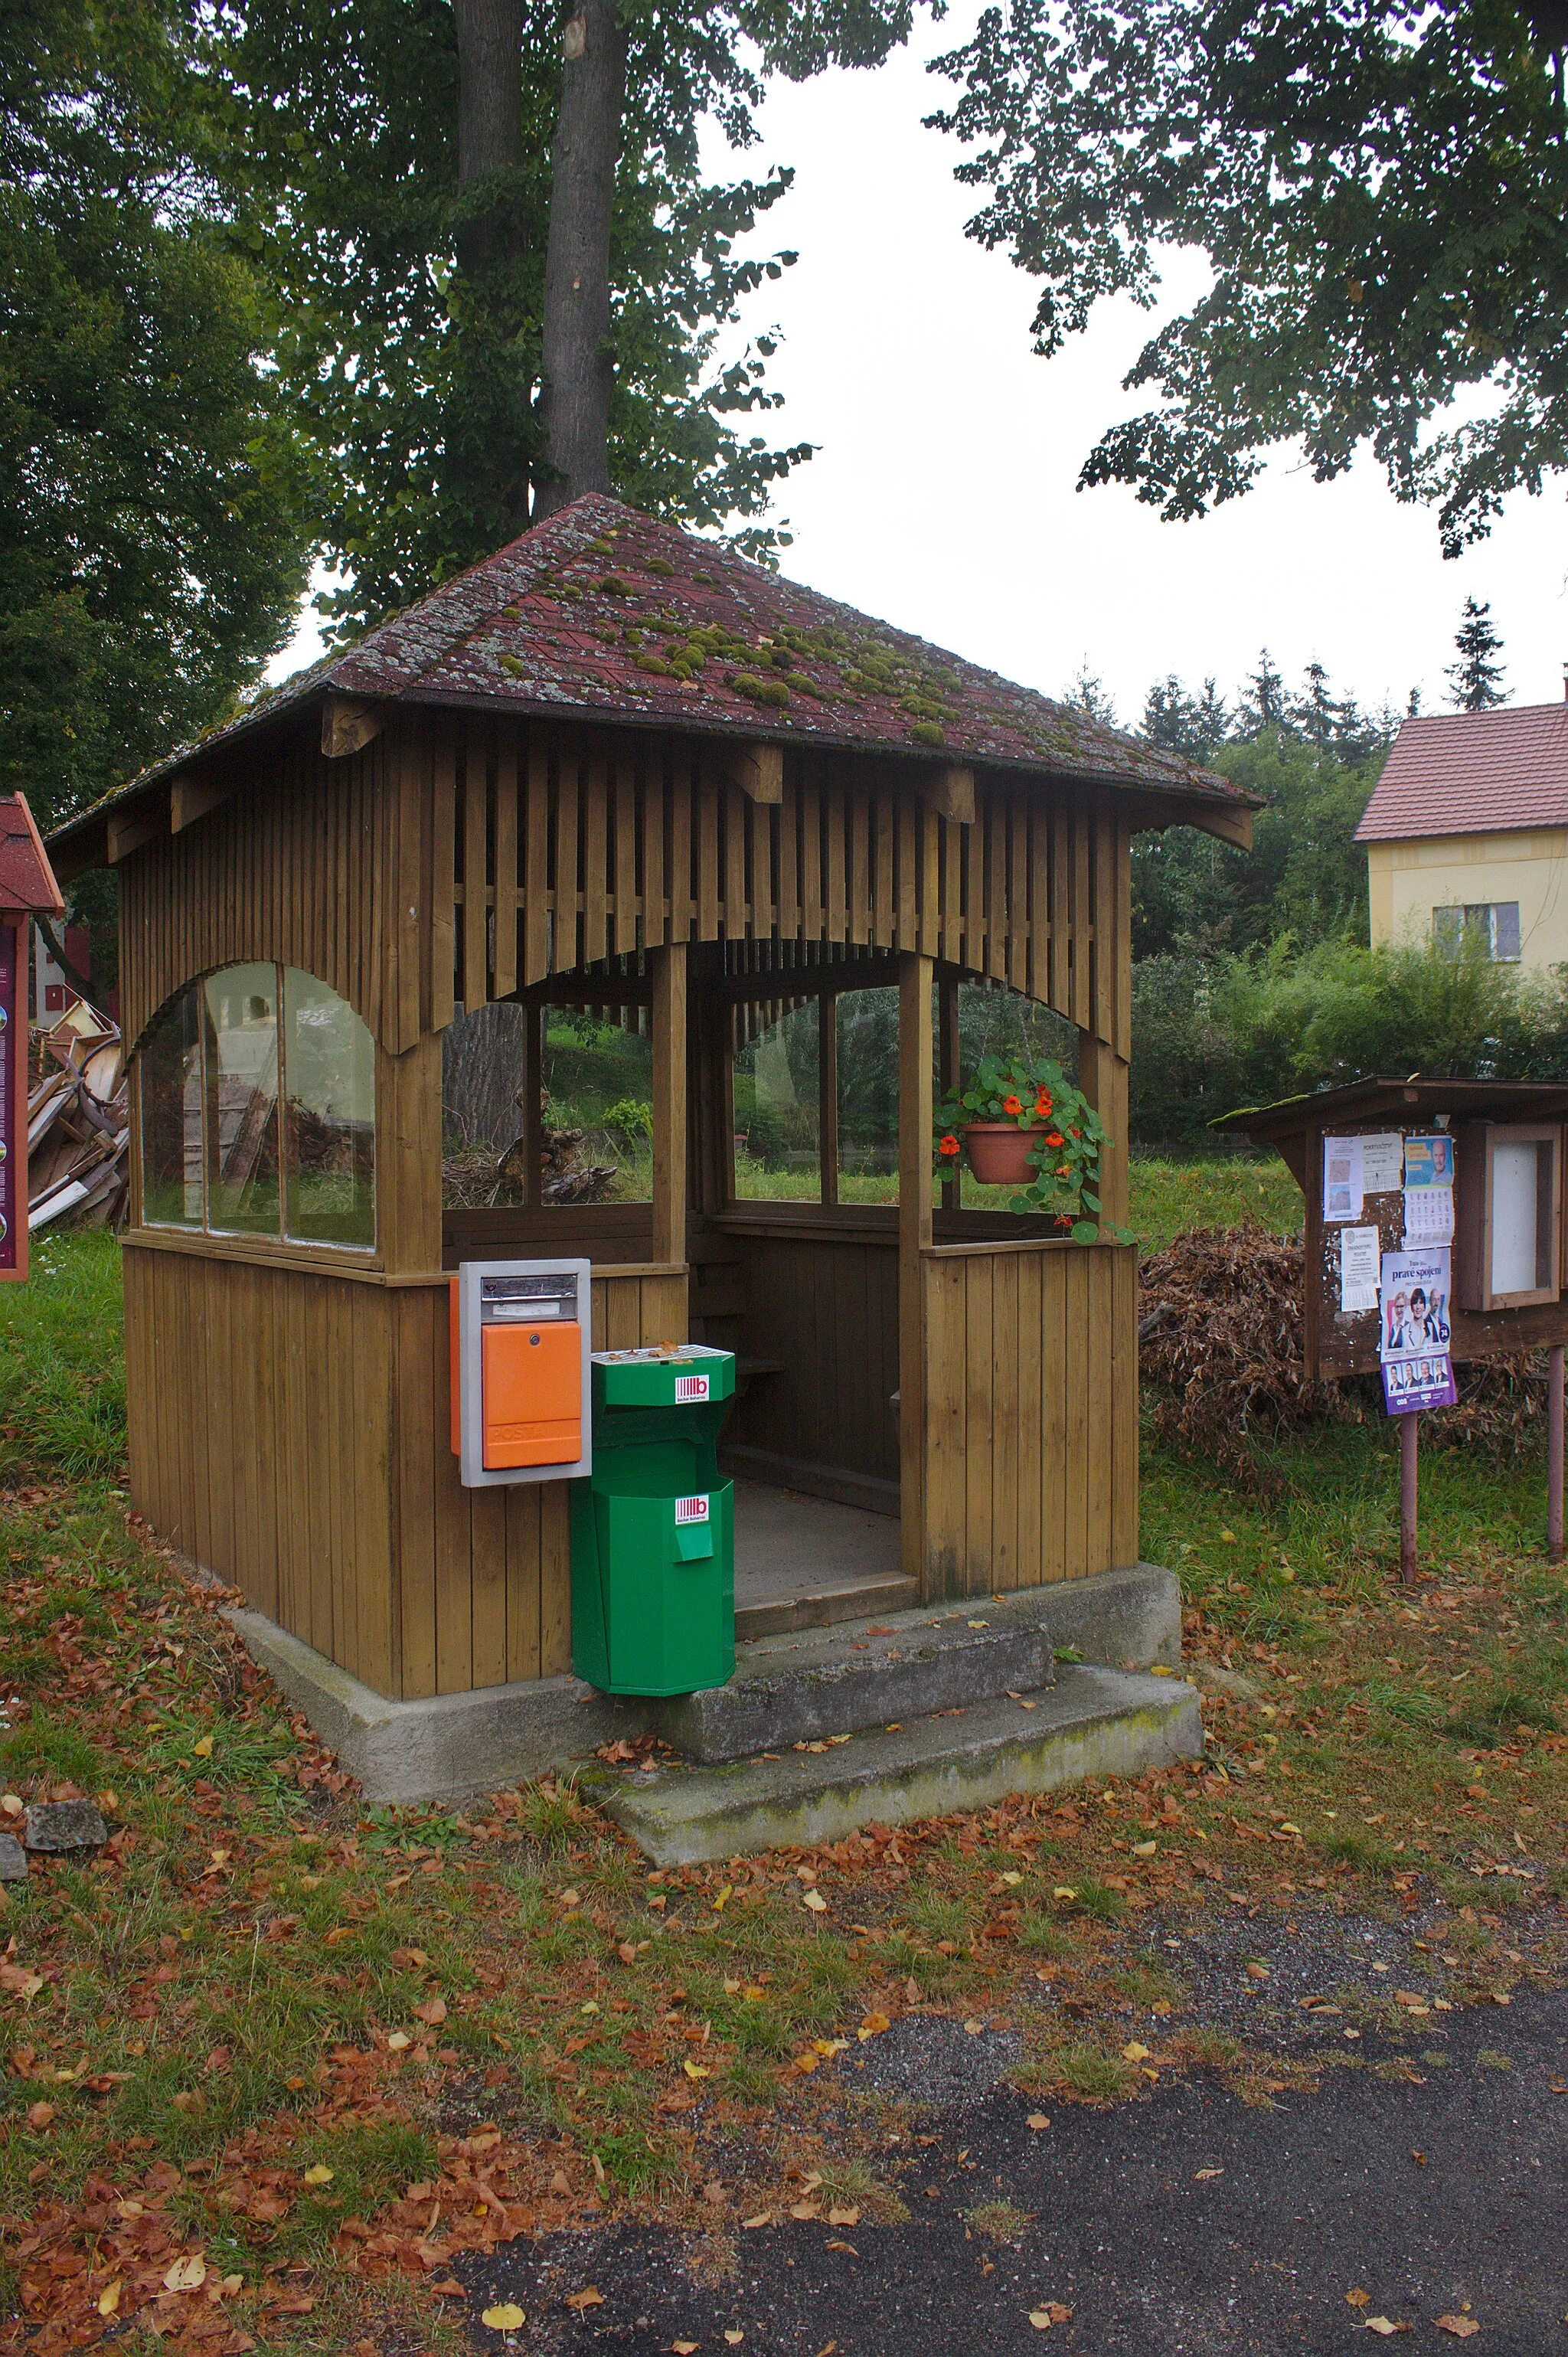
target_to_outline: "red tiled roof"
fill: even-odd
[[[947,757],[1117,783],[1248,811],[1254,801],[1221,778],[764,569],[730,551],[599,495],[586,495],[251,707],[242,717],[143,774],[112,799],[134,793],[226,737],[327,689],[357,695],[662,724],[701,732]]]
[[[1357,832],[1357,841],[1403,839],[1568,824],[1568,705],[1564,703],[1407,719],[1402,726]]]
[[[63,913],[64,901],[24,795],[0,796],[0,910],[25,911],[50,916]]]

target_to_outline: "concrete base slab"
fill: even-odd
[[[677,1713],[697,1713],[692,1740],[704,1742],[699,1722],[711,1706],[716,1731],[731,1706],[697,1697],[671,1703],[606,1695],[569,1674],[408,1702],[390,1701],[255,1610],[231,1607],[228,1617],[248,1649],[375,1803],[460,1799],[589,1761],[598,1746],[653,1731],[676,1741]],[[821,1677],[822,1665],[833,1656],[874,1673],[883,1640],[918,1649],[933,1630],[961,1639],[973,1620],[993,1633],[1044,1632],[1050,1645],[1120,1669],[1180,1665],[1180,1603],[1176,1575],[1156,1566],[1142,1565],[1086,1580],[843,1624],[831,1631],[773,1633],[738,1648],[736,1681],[777,1681],[780,1698],[791,1689],[805,1716],[789,1734],[778,1722],[756,1747],[770,1749],[915,1713],[913,1704],[886,1707],[868,1674],[865,1703],[855,1702],[853,1678]],[[950,1707],[998,1689],[981,1681],[949,1703],[919,1702],[921,1711]],[[730,1735],[714,1734],[728,1758],[748,1704],[741,1702]],[[983,1649],[971,1657],[971,1672],[992,1656]],[[761,1724],[747,1722],[744,1738],[751,1744]],[[1004,1684],[1025,1687],[1022,1671]]]
[[[1003,1698],[954,1716],[931,1717],[894,1731],[867,1731],[819,1753],[795,1753],[719,1767],[660,1770],[631,1783],[594,1773],[585,1782],[595,1800],[660,1867],[831,1842],[870,1822],[895,1824],[986,1807],[1013,1793],[1053,1791],[1092,1774],[1131,1775],[1202,1754],[1203,1738],[1197,1693],[1179,1680],[1083,1666],[1066,1668],[1032,1706]]]

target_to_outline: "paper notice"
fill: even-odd
[[[1403,1199],[1404,1219],[1404,1242],[1407,1247],[1451,1243],[1455,1232],[1454,1189],[1448,1186],[1406,1188]]]
[[[1407,1191],[1428,1188],[1452,1188],[1455,1177],[1454,1139],[1444,1132],[1427,1135],[1411,1135],[1404,1139],[1404,1186]]]
[[[1326,1222],[1355,1221],[1361,1217],[1363,1198],[1362,1140],[1359,1136],[1337,1137],[1325,1135],[1323,1140],[1324,1158],[1323,1183],[1323,1216]]]
[[[1368,1195],[1399,1190],[1404,1182],[1404,1139],[1400,1132],[1362,1135],[1360,1139],[1363,1192]]]
[[[1450,1253],[1445,1247],[1430,1247],[1381,1256],[1381,1323],[1380,1356],[1384,1361],[1447,1351],[1450,1340],[1448,1305],[1450,1287]]]
[[[1340,1311],[1348,1314],[1378,1309],[1380,1267],[1379,1230],[1374,1226],[1347,1226],[1341,1228],[1339,1241]]]

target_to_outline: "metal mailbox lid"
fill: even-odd
[[[595,1352],[592,1360],[599,1398],[607,1407],[679,1407],[725,1400],[734,1395],[736,1362],[734,1353],[698,1343]]]

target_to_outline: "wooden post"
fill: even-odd
[[[837,1056],[837,995],[827,991],[819,999],[819,1142],[822,1202],[826,1205],[838,1203],[839,1124]]]
[[[653,1258],[658,1264],[684,1265],[687,1254],[687,974],[685,943],[676,943],[651,953],[653,968]]]
[[[924,1600],[926,1578],[925,1255],[932,1245],[934,1185],[931,1158],[934,959],[925,954],[907,953],[900,957],[898,1146],[898,1317],[899,1326],[901,1561],[905,1575],[919,1580]]]
[[[1101,1217],[1110,1224],[1125,1225],[1130,1211],[1129,1130],[1129,1064],[1112,1047],[1086,1029],[1079,1029],[1079,1087],[1099,1116],[1111,1140],[1103,1157],[1101,1189]]]
[[[379,1046],[376,1052],[377,1196],[377,1249],[388,1273],[423,1275],[440,1270],[442,1263],[442,1034],[427,1032],[402,1055],[392,1055]]]
[[[938,977],[938,1024],[939,1084],[943,1097],[957,1087],[959,1079],[960,1053],[959,1003],[960,977],[956,968],[943,967]],[[942,1208],[949,1212],[959,1210],[961,1202],[961,1178],[956,1168],[950,1178],[944,1178],[941,1188]]]
[[[1561,1344],[1552,1347],[1549,1355],[1549,1383],[1547,1454],[1548,1483],[1548,1552],[1551,1562],[1562,1562],[1564,1551],[1563,1511],[1564,1469],[1564,1347]]]
[[[542,1100],[543,1086],[542,1054],[546,1028],[546,1010],[536,1002],[526,1006],[524,1023],[524,1077],[521,1109],[524,1163],[524,1203],[529,1210],[539,1209],[542,1201],[542,1144],[543,1124]]]
[[[1401,1435],[1401,1534],[1400,1576],[1402,1584],[1414,1584],[1417,1575],[1418,1467],[1418,1432],[1420,1411],[1410,1411],[1400,1416]]]

